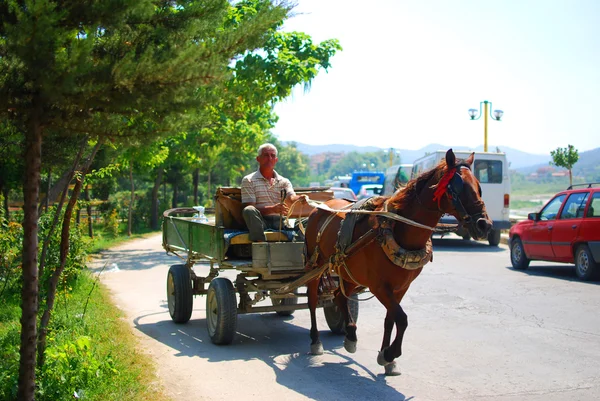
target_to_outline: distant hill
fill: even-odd
[[[529,167],[535,165],[548,165],[551,159],[550,155],[536,154],[529,153],[505,146],[498,146],[501,152],[506,152],[511,169],[519,169]],[[321,153],[330,152],[345,152],[343,153],[356,152],[361,153],[382,151],[388,149],[372,146],[359,146],[343,144],[319,145],[310,145],[296,142],[299,151],[310,156]],[[455,150],[466,150],[483,151],[483,146],[472,148],[465,146],[452,146],[437,144],[431,144],[417,150],[412,150],[399,148],[394,150],[400,151],[400,158],[402,163],[412,163],[417,159],[423,156],[427,153],[439,150],[446,150],[451,147]],[[489,146],[487,150],[496,151],[496,146]],[[598,151],[600,154],[600,148],[589,152]],[[600,156],[596,156],[596,161]]]
[[[595,180],[600,181],[600,147],[589,151],[580,152],[578,162],[573,167],[573,175],[584,177],[591,176],[596,176]],[[517,168],[517,172],[527,175],[536,171],[540,168],[549,166],[551,158],[549,155],[547,163],[540,163],[524,166],[526,167]]]

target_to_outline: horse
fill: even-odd
[[[441,162],[434,168],[409,181],[405,187],[399,189],[390,197],[373,197],[367,211],[349,209],[353,203],[342,199],[332,199],[319,206],[309,215],[305,231],[305,250],[306,270],[319,273],[306,284],[311,320],[311,354],[318,355],[323,353],[316,320],[316,309],[320,292],[333,291],[334,301],[345,319],[345,331],[344,348],[354,354],[357,345],[356,326],[349,309],[348,300],[352,295],[366,288],[386,307],[383,341],[377,359],[379,365],[384,366],[385,374],[391,376],[400,374],[395,359],[402,355],[402,340],[408,324],[407,316],[400,304],[410,285],[420,274],[425,264],[432,260],[431,235],[442,216],[447,213],[455,216],[459,223],[465,226],[474,239],[484,239],[492,226],[481,197],[481,188],[471,169],[474,153],[464,160],[458,160],[450,148]],[[390,345],[392,330],[395,324],[396,330],[395,340]],[[342,244],[342,234],[345,230],[348,240]],[[338,273],[339,283],[330,273]],[[354,224],[349,222],[354,215]]]

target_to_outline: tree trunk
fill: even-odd
[[[78,152],[73,163],[71,170],[64,174],[60,181],[63,185],[58,204],[56,208],[52,223],[52,224],[44,241],[41,255],[39,263],[39,277],[43,278],[43,274],[47,252],[52,235],[59,221],[60,216],[68,191],[69,185],[79,164],[84,151],[87,146],[88,137],[86,136],[82,141]]]
[[[157,170],[157,174],[152,191],[151,202],[151,214],[150,218],[151,222],[151,227],[154,231],[159,229],[159,224],[158,197],[161,183],[163,175],[163,170],[159,167]]]
[[[90,238],[94,238],[93,226],[92,211],[91,199],[89,189],[89,184],[85,186],[85,198],[87,202],[86,211],[87,211],[88,219],[88,233]]]
[[[173,185],[173,191],[172,204],[172,208],[177,208],[178,206],[177,200],[178,196],[178,186],[176,182],[174,182]]]
[[[572,183],[572,171],[571,169],[567,170],[569,171],[570,185],[570,186],[574,185]]]
[[[72,214],[77,202],[85,177],[99,148],[103,145],[103,137],[96,144],[89,157],[84,167],[80,178],[76,182],[70,199],[63,217],[60,248],[60,264],[53,272],[48,285],[48,290],[45,310],[41,318],[38,342],[38,367],[42,367],[45,361],[45,355],[47,332],[47,327],[50,320],[55,300],[56,292],[60,277],[64,269],[69,251],[69,239]]]
[[[193,172],[193,189],[194,205],[199,205],[198,200],[198,194],[199,174],[199,170],[197,167]]]
[[[135,194],[135,190],[133,178],[133,160],[130,160],[129,171],[129,176],[131,189],[130,202],[128,212],[128,230],[127,235],[130,236],[132,235],[132,214]]]
[[[211,170],[209,166],[207,177],[207,199],[210,200],[211,200]],[[212,206],[212,201],[211,204]]]
[[[49,192],[50,194],[51,185],[52,169],[53,168],[49,167],[47,179],[47,183],[46,194],[44,205],[45,209],[45,212],[47,212],[49,207],[50,201]]]
[[[22,311],[21,324],[19,376],[18,380],[17,399],[22,400],[33,400],[35,395],[36,342],[37,336],[38,288],[38,208],[41,171],[42,128],[35,111],[32,117],[31,125],[26,133],[25,156],[25,172],[23,188],[24,200],[23,236],[22,273],[22,284],[21,305]]]

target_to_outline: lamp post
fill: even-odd
[[[395,158],[401,155],[399,150],[395,150],[395,149],[391,147],[388,149],[384,150],[384,152],[389,154],[389,166],[391,167],[394,163]]]
[[[472,108],[468,110],[469,115],[471,120],[478,120],[483,114],[484,118],[484,152],[488,152],[487,130],[488,132],[488,116],[494,120],[500,121],[502,117],[504,112],[501,110],[493,110],[493,116],[491,110],[492,106],[492,102],[486,100],[481,102],[479,111]],[[482,105],[484,110],[482,111]]]

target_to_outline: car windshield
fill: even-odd
[[[558,196],[551,201],[545,207],[540,214],[540,220],[553,220],[555,219],[566,196],[565,194]]]

